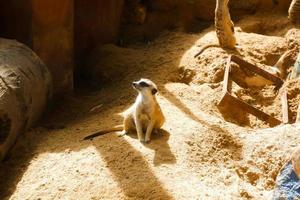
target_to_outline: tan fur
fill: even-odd
[[[284,78],[286,75],[286,66],[284,66],[285,59],[291,55],[295,50],[296,49],[294,49],[286,51],[283,55],[282,55],[274,66],[270,66],[270,69],[267,71],[270,73],[281,78]],[[258,75],[251,77],[247,77],[246,76],[245,81],[248,86],[255,86],[259,87],[272,84],[274,83],[260,76],[256,76]]]
[[[250,77],[245,77],[245,80],[244,80],[248,87],[262,87],[268,85],[270,85],[275,84],[273,82],[269,80],[264,78],[264,77],[257,75]]]
[[[199,56],[205,49],[212,47],[218,47],[232,49],[236,48],[236,39],[234,33],[234,24],[231,19],[228,7],[228,1],[230,0],[217,0],[217,2],[215,12],[215,27],[217,36],[219,43],[220,44],[212,44],[204,45],[201,49],[194,57],[195,58]]]
[[[236,39],[234,33],[234,24],[231,19],[228,7],[228,4],[229,0],[217,0],[217,3],[215,11],[215,25],[217,36],[218,37],[220,46],[224,48],[235,48],[236,43]]]
[[[274,66],[273,68],[275,68],[277,72],[277,75],[282,78],[285,78],[287,75],[287,66],[285,66],[286,59],[287,59],[292,56],[297,52],[298,52],[298,49],[297,48],[293,48],[295,49],[288,50],[282,55],[281,56],[277,62]]]
[[[133,105],[123,113],[123,126],[121,126],[114,128],[100,131],[94,134],[88,136],[83,139],[91,139],[97,136],[105,134],[109,132],[117,131],[121,131],[125,134],[132,130],[136,130],[138,138],[141,142],[150,142],[151,136],[153,129],[160,129],[163,125],[165,121],[165,118],[157,101],[155,94],[152,93],[153,89],[157,91],[157,87],[151,80],[147,79],[142,79],[138,81],[133,83],[134,88],[138,91],[138,95]],[[140,86],[141,82],[146,82],[149,86],[145,87]],[[144,136],[144,131],[146,132]]]

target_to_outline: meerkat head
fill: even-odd
[[[156,84],[151,81],[152,80],[142,78],[138,81],[133,82],[132,84],[134,89],[138,91],[140,93],[146,95],[155,95],[158,91]]]

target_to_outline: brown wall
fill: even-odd
[[[54,85],[54,93],[58,96],[73,90],[73,69],[76,64],[80,65],[94,48],[100,44],[113,43],[118,40],[119,27],[123,4],[123,0],[62,0],[9,0],[0,0],[0,37],[16,39],[32,48],[41,58],[46,64],[52,73]]]
[[[32,16],[31,7],[31,2],[27,0],[0,0],[0,37],[3,37],[11,39],[16,39],[21,42],[22,42],[31,47],[32,42],[31,39],[31,32],[32,34],[31,25],[31,14]]]
[[[80,61],[80,59],[84,59],[94,48],[100,44],[109,43],[113,43],[117,41],[119,31],[119,27],[123,4],[123,0],[75,0],[75,21],[74,25],[75,33],[75,41],[76,62]]]
[[[52,74],[54,85],[54,93],[58,96],[73,90],[73,13],[74,9],[73,0],[30,0],[9,0],[11,1],[0,0],[0,37],[15,39],[25,44],[34,50],[42,60],[46,63]]]
[[[59,95],[73,90],[73,46],[73,13],[74,9],[73,0],[32,0],[32,33],[33,49],[48,66],[53,75],[54,92]]]
[[[145,0],[141,1],[137,0],[8,0],[0,0],[0,37],[13,38],[28,45],[39,55],[49,68],[52,73],[54,82],[54,90],[57,95],[72,91],[73,87],[73,72],[75,64],[84,70],[78,72],[86,70],[82,64],[85,63],[85,59],[95,47],[107,43],[116,43],[120,35],[122,40],[127,37],[135,39],[140,38],[144,39],[155,37],[161,30],[175,26],[177,22],[182,20],[184,26],[193,28],[197,27],[197,23],[206,20],[211,21],[214,17],[215,0]],[[242,15],[250,13],[259,9],[267,12],[271,12],[275,9],[286,12],[291,0],[278,0],[278,5],[274,4],[274,0],[230,0],[232,18]],[[145,22],[137,25],[128,23],[122,24],[121,34],[119,34],[121,20],[126,22],[127,18],[122,13],[124,1],[128,2],[143,3],[147,8],[147,16]],[[130,8],[127,12],[134,12]],[[181,15],[181,20],[177,18]]]
[[[288,14],[287,11],[289,7],[292,0],[265,0],[263,1],[259,1],[259,8],[260,10],[264,10],[266,12],[270,12],[273,8],[273,10],[276,9],[279,11],[284,12],[287,14]],[[274,2],[277,2],[275,5]],[[239,0],[234,0],[237,1]]]

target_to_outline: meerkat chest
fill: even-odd
[[[142,107],[140,114],[141,115],[148,118],[149,119],[150,119],[153,112],[152,110],[154,110],[150,107]]]
[[[148,102],[146,103],[142,103],[139,105],[140,109],[139,108],[140,112],[139,114],[140,116],[141,117],[145,119],[148,119],[149,120],[153,114],[154,107],[152,103],[153,102]]]

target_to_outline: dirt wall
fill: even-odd
[[[0,1],[0,36],[6,38],[15,39],[25,44],[34,50],[38,55],[46,64],[52,73],[54,82],[54,93],[58,96],[73,90],[73,0],[60,1],[58,0],[42,0],[44,1],[34,0],[29,1],[21,0],[14,0],[10,1]]]
[[[74,28],[75,32],[74,37],[76,57],[77,62],[83,57],[87,56],[90,52],[90,51],[96,47],[96,45],[108,43],[113,43],[117,42],[118,37],[120,20],[122,11],[123,4],[123,0],[115,0],[111,1],[101,0],[92,0],[88,1],[82,0],[75,0]]]
[[[62,1],[56,0],[43,0],[45,1],[33,0],[29,1],[21,0],[4,1],[0,0],[0,36],[6,38],[15,39],[27,45],[35,51],[48,66],[53,76],[54,82],[54,91],[56,96],[60,96],[73,90],[73,78],[75,65],[80,66],[85,57],[99,44],[116,43],[118,39],[119,28],[123,4],[123,0],[108,1],[104,0],[97,1],[71,0]]]
[[[212,24],[214,19],[214,13],[216,2],[215,0],[188,0],[190,1],[182,0],[173,1],[167,0],[145,0],[141,1],[137,0],[125,0],[125,5],[123,9],[121,34],[120,36],[124,43],[132,41],[143,41],[151,40],[157,36],[162,30],[179,27],[188,32],[198,32]],[[246,15],[251,15],[258,11],[269,12],[283,12],[287,13],[291,0],[284,0],[280,1],[272,0],[230,0],[229,5],[232,18],[235,21]],[[142,15],[145,15],[145,19],[140,21],[141,12],[145,12]],[[140,9],[144,10],[139,12]]]
[[[32,44],[31,39],[32,30],[31,29],[31,17],[32,19],[31,3],[26,0],[14,0],[8,1],[0,0],[0,37],[3,37],[11,39],[17,39],[17,40],[22,42],[29,46]]]

